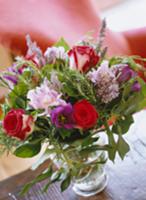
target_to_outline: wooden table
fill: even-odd
[[[129,132],[126,137],[131,147],[131,151],[127,155],[123,162],[117,157],[115,164],[114,164],[109,161],[107,164],[106,170],[109,178],[107,188],[101,193],[92,197],[88,198],[79,197],[72,191],[71,187],[63,193],[61,193],[59,188],[59,184],[55,184],[51,186],[46,194],[42,194],[39,190],[42,183],[40,183],[33,187],[29,193],[24,197],[19,197],[18,192],[20,188],[25,182],[29,180],[41,170],[44,166],[40,169],[35,172],[29,170],[20,174],[10,178],[4,181],[0,182],[0,200],[60,200],[146,200],[146,110],[136,114],[135,118],[136,122],[132,126]],[[8,193],[12,193],[9,197]],[[48,163],[44,163],[45,166]]]

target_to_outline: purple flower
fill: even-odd
[[[53,110],[52,109],[51,116],[51,120],[54,125],[58,128],[72,129],[74,126],[73,111],[72,105],[69,103],[63,106],[59,106]]]
[[[135,81],[131,88],[132,91],[135,92],[139,92],[141,90],[141,86],[138,81]]]
[[[3,75],[3,78],[9,81],[13,84],[16,85],[18,81],[18,80],[17,76],[11,75]]]
[[[123,83],[121,82],[125,82],[129,80],[135,76],[136,74],[128,65],[126,66],[122,69],[120,74],[119,75],[117,80],[119,81],[117,82]]]
[[[16,64],[11,65],[13,66],[8,67],[6,71],[3,73],[2,78],[7,81],[8,85],[9,83],[10,88],[13,88],[18,82],[19,74],[20,76],[23,72],[23,68],[25,67],[22,66],[19,68],[18,69]]]

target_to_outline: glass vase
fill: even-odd
[[[107,184],[107,176],[105,172],[105,166],[106,162],[105,162],[107,155],[106,157],[106,152],[101,150],[99,151],[100,150],[89,153],[88,157],[85,159],[80,155],[77,152],[77,151],[70,152],[69,157],[72,161],[76,160],[77,161],[81,161],[84,163],[85,167],[79,170],[78,174],[77,176],[73,178],[72,183],[73,187],[72,187],[74,192],[78,195],[85,197],[93,196],[94,195],[103,191]],[[52,154],[51,158],[56,166],[59,168],[62,166],[68,170],[66,163],[61,163],[63,162],[59,159],[55,159],[56,156]],[[101,138],[95,143],[93,144],[100,145],[105,145],[105,135],[103,131],[102,133],[98,133],[98,137]]]
[[[105,172],[105,163],[103,164],[98,164],[94,166],[90,166],[86,171],[82,170],[82,175],[79,177],[75,177],[73,181],[73,191],[77,194],[81,196],[87,197],[92,196],[101,192],[102,191],[103,191],[107,184],[107,176]],[[92,154],[92,158],[96,159],[97,162],[104,158],[105,158],[105,152],[96,152],[94,156]]]

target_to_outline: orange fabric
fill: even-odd
[[[33,40],[36,40],[40,46],[44,49],[48,46],[52,44],[62,36],[72,45],[73,44],[80,39],[89,31],[95,30],[94,36],[97,37],[97,33],[101,24],[101,20],[97,13],[98,13],[97,6],[97,2],[94,0],[44,0],[43,1],[37,0],[27,0],[23,1],[17,0],[0,0],[0,42],[9,46],[13,50],[18,50],[25,54],[26,49],[25,40],[25,35],[30,34]],[[143,49],[146,45],[146,29],[140,29],[139,31],[135,31],[123,33],[115,33],[109,30],[107,32],[105,41],[105,45],[109,47],[109,55],[127,55],[131,54],[136,53],[140,55],[144,55]]]

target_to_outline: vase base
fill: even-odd
[[[105,173],[102,181],[98,186],[97,188],[89,191],[85,190],[83,190],[79,189],[76,185],[73,186],[73,190],[77,195],[85,197],[89,197],[99,193],[103,191],[107,185],[107,176]]]

